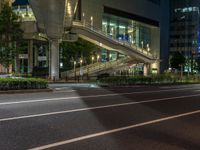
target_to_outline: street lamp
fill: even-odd
[[[101,56],[97,55],[97,59],[98,65],[99,70],[100,70],[100,66],[99,61],[100,57]]]
[[[99,62],[100,57],[101,56],[97,55],[97,62]]]
[[[82,15],[83,19],[83,24],[85,27],[86,22],[85,24],[86,21],[85,20],[85,15],[84,11]]]
[[[93,28],[93,24],[94,24],[93,20],[93,16],[92,15],[90,19],[91,23],[91,27]]]
[[[142,50],[144,47],[144,43],[145,42],[141,41]]]
[[[76,81],[76,61],[74,61],[74,78]]]
[[[92,65],[94,62],[94,56],[92,56]]]
[[[147,46],[147,49],[150,47],[148,43],[147,44],[146,48]]]
[[[113,54],[109,54],[109,59],[111,62],[112,55]]]
[[[80,76],[84,75],[83,74],[82,69],[82,65],[83,61],[84,60],[80,59]]]

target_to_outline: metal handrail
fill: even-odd
[[[80,74],[80,70],[82,70],[83,74],[84,74],[88,73],[89,70],[89,73],[95,73],[93,72],[99,71],[106,70],[104,69],[110,68],[119,64],[127,62],[129,59],[130,61],[129,57],[124,57],[126,58],[122,58],[118,60],[104,63],[99,62],[85,66],[77,68],[76,68],[75,72],[74,69],[68,71],[62,72],[62,76],[66,77],[66,76],[70,77],[74,76],[74,75],[76,71],[76,75]]]

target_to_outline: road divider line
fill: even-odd
[[[8,102],[4,102],[0,103],[0,107],[2,105],[8,105],[19,104],[34,103],[40,102],[53,101],[61,101],[75,99],[90,98],[105,97],[119,96],[128,95],[136,94],[149,93],[158,93],[162,92],[175,91],[181,91],[189,89],[192,89],[190,88],[186,88],[184,89],[175,89],[171,90],[173,89],[162,90],[158,90],[138,92],[134,92],[120,93],[113,93],[109,94],[97,95],[81,96],[69,97],[58,98],[44,99],[34,100],[18,101]]]
[[[69,93],[77,91],[75,90],[71,90],[64,89],[60,90],[56,90],[52,92],[54,93]]]
[[[94,138],[96,137],[103,136],[110,134],[116,133],[132,129],[139,127],[150,125],[162,122],[171,120],[176,119],[183,117],[191,116],[192,115],[199,114],[200,112],[200,110],[196,110],[198,111],[187,112],[189,113],[184,113],[167,117],[162,118],[149,121],[137,124],[132,125],[119,128],[102,132],[100,132],[79,137],[55,143],[42,146],[36,147],[29,150],[42,150],[56,147],[64,145],[81,141]]]
[[[29,115],[16,117],[4,118],[0,119],[0,122],[10,121],[14,120],[25,119],[39,117],[55,115],[71,113],[75,112],[79,112],[91,110],[103,109],[107,108],[116,107],[120,107],[124,106],[140,104],[147,103],[158,102],[162,101],[166,101],[174,99],[174,100],[178,99],[194,97],[200,96],[200,94],[197,94],[195,95],[182,96],[176,97],[164,98],[148,100],[136,102],[121,103],[117,104],[108,105],[92,107],[76,109],[71,110],[61,111],[46,113],[41,114]]]

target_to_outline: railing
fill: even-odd
[[[98,72],[114,67],[118,67],[121,64],[128,62],[130,59],[129,57],[125,57],[115,61],[111,61],[104,63],[99,62],[97,63],[92,64],[85,66],[79,67],[81,68],[76,68],[74,71],[74,69],[64,72],[61,73],[62,78],[69,77],[74,77],[75,75],[80,76],[80,75],[82,71],[82,75],[88,74],[92,74]]]
[[[150,52],[143,48],[141,48],[134,44],[130,43],[126,41],[122,41],[114,37],[109,36],[100,29],[92,26],[93,25],[83,22],[85,23],[83,23],[79,21],[73,21],[73,26],[76,27],[81,27],[88,30],[93,32],[94,33],[102,36],[105,37],[110,40],[113,41],[118,44],[122,46],[126,46],[125,47],[133,49],[146,56],[150,57],[154,59],[157,59],[157,57],[152,55]]]

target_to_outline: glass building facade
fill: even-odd
[[[170,23],[170,52],[172,53],[176,51],[178,51],[182,53],[185,57],[186,58],[186,62],[184,66],[184,71],[189,73],[190,72],[199,72],[200,70],[198,69],[200,64],[196,63],[199,62],[200,44],[200,1],[194,0],[171,0],[171,11],[170,16],[171,14]]]
[[[132,44],[139,46],[137,47],[145,48],[145,49],[151,46],[151,28],[147,25],[133,20],[119,17],[107,14],[104,14],[103,17],[102,24],[102,28],[103,32],[107,34],[110,37],[121,41],[125,41]]]

